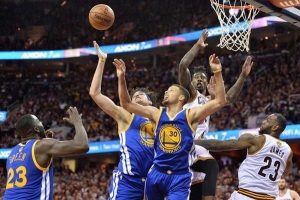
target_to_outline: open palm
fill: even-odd
[[[120,76],[125,74],[126,70],[126,66],[124,61],[121,59],[114,59],[113,64],[116,68],[118,78],[119,76],[120,78]]]

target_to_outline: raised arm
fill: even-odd
[[[288,158],[287,163],[285,170],[283,174],[283,176],[288,176],[288,175],[290,172],[293,166],[292,157],[293,159],[293,153],[292,150]]]
[[[135,103],[131,102],[126,83],[125,76],[126,67],[124,61],[121,59],[114,59],[113,65],[116,67],[118,79],[118,87],[120,100],[122,107],[132,113],[136,113],[137,114],[145,117],[155,122],[157,114],[158,114],[158,110],[156,107],[150,106],[145,106]]]
[[[101,51],[97,43],[94,40],[94,46],[96,49],[99,59],[96,70],[93,77],[89,93],[92,98],[97,105],[107,114],[117,121],[121,120],[125,121],[130,118],[130,113],[129,113],[120,107],[116,105],[113,101],[106,96],[102,94],[101,89],[102,79],[103,75],[103,71],[107,56],[107,54]]]
[[[206,30],[204,30],[199,39],[193,46],[184,56],[181,60],[179,64],[178,82],[184,87],[188,89],[192,96],[193,97],[195,96],[197,92],[195,88],[192,86],[191,81],[191,76],[189,68],[188,68],[196,56],[199,52],[199,50],[204,48],[208,45],[205,42],[208,36],[208,31]]]
[[[255,136],[251,134],[243,134],[236,140],[227,140],[223,141],[217,140],[200,140],[194,141],[196,145],[198,145],[202,146],[208,150],[211,151],[216,151],[214,152],[223,151],[239,150],[243,149],[250,148],[254,143]]]
[[[245,81],[249,74],[251,70],[253,65],[252,58],[251,56],[248,56],[245,61],[242,68],[242,72],[240,73],[239,77],[233,86],[227,91],[226,96],[227,103],[233,103],[238,98],[243,87]],[[207,87],[208,91],[212,100],[213,99],[215,98],[215,84],[211,83],[213,82],[211,80]]]
[[[239,77],[235,83],[228,91],[226,94],[226,99],[228,103],[233,103],[238,97],[239,96],[242,89],[245,81],[249,74],[251,70],[253,65],[252,58],[251,56],[247,56],[247,57],[244,63],[242,68],[242,72],[240,73]]]
[[[222,71],[222,67],[219,58],[214,55],[216,54],[214,54],[209,57],[209,61],[211,69],[214,74],[214,80],[216,84],[216,95],[215,99],[212,100],[202,106],[198,106],[191,109],[189,113],[189,117],[193,127],[195,130],[199,122],[201,122],[208,116],[212,114],[221,108],[226,104],[225,92],[224,83],[221,71]]]
[[[57,157],[70,155],[77,154],[82,154],[88,152],[89,149],[87,133],[82,123],[81,114],[79,114],[76,107],[70,107],[67,111],[69,117],[65,117],[64,120],[74,125],[75,129],[75,137],[71,140],[63,141],[59,141],[55,139],[51,138],[45,138],[37,142],[34,151],[37,161],[40,166],[44,167],[48,166],[49,162],[53,157]]]

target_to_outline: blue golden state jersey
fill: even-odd
[[[53,199],[53,169],[51,164],[48,168],[41,167],[37,162],[35,157],[34,150],[35,145],[38,140],[28,140],[25,145],[21,144],[16,145],[12,150],[8,158],[6,163],[7,175],[7,180],[6,187],[4,195],[4,200],[49,200]]]
[[[166,107],[160,107],[160,113],[156,122],[156,131],[155,142],[154,146],[155,150],[154,166],[155,166],[162,170],[166,171],[170,170],[174,172],[189,172],[189,157],[190,152],[193,148],[193,134],[194,132],[188,118],[188,110],[183,110],[178,113],[172,118],[168,116]]]
[[[154,146],[154,135],[152,123],[146,118],[142,117],[138,115],[132,114],[128,127],[123,131],[119,131],[120,143],[120,153],[121,151],[120,161],[118,165],[118,170],[123,173],[129,175],[142,177],[146,177],[148,172],[150,168],[153,163],[154,153],[153,144]]]

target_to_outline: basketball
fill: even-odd
[[[93,28],[97,29],[98,30],[106,30],[112,26],[114,22],[115,18],[113,10],[107,5],[103,4],[99,4],[97,5],[96,5],[90,10],[89,15],[89,22]]]

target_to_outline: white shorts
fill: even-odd
[[[254,199],[239,193],[236,191],[234,191],[231,195],[230,199],[228,200],[256,200]]]
[[[192,184],[196,184],[204,181],[206,174],[201,172],[196,172],[192,171]]]
[[[195,160],[200,159],[202,159],[213,158],[213,157],[209,152],[208,150],[201,146],[197,145],[195,145]]]
[[[198,145],[194,145],[194,149],[192,157],[192,163],[196,162],[198,159],[202,159],[204,160],[209,159],[214,157],[209,153],[209,151],[203,147]],[[192,183],[194,184],[203,181],[206,175],[205,173],[199,172],[195,172],[193,171],[192,179]]]

